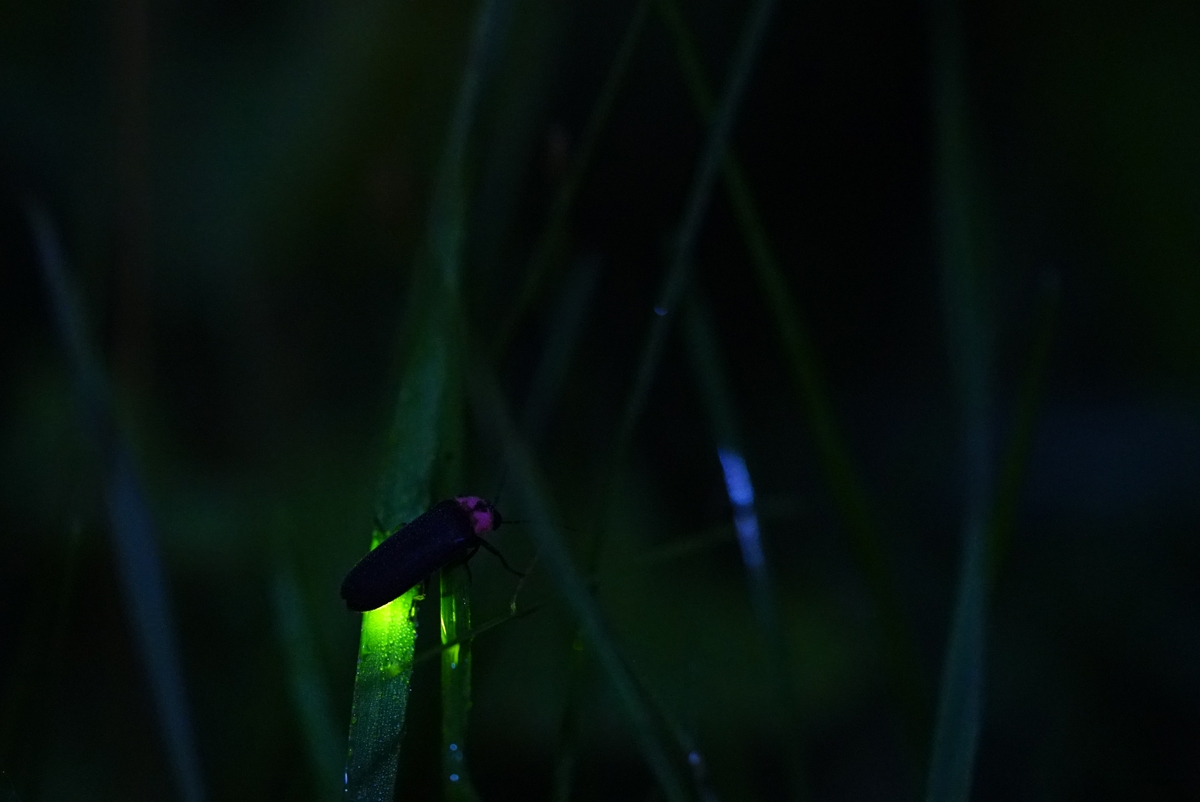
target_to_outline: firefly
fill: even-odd
[[[411,522],[404,524],[365,556],[347,574],[341,586],[341,595],[350,610],[360,612],[376,609],[399,597],[437,570],[452,564],[468,562],[481,547],[495,554],[509,572],[522,575],[510,567],[498,550],[484,539],[483,535],[498,529],[502,522],[501,514],[493,505],[480,497],[464,496],[441,501]]]

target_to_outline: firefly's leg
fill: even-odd
[[[499,550],[480,537],[477,549],[480,545],[499,558],[504,568],[515,575],[523,578],[524,574],[512,568],[507,562]]]
[[[468,575],[468,580],[469,584],[473,584],[473,578],[469,566],[469,562],[475,555],[479,549],[479,545],[475,545],[464,559],[462,564]]]

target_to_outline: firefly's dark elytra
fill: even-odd
[[[454,562],[468,559],[480,546],[493,550],[480,536],[500,527],[502,521],[500,513],[493,505],[479,497],[465,496],[439,502],[414,520],[404,525],[367,554],[346,576],[341,587],[341,595],[350,610],[361,612],[376,609],[399,597],[434,572]]]

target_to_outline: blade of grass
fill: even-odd
[[[743,454],[741,431],[719,350],[715,331],[699,290],[694,285],[686,298],[685,333],[694,370],[724,476],[749,587],[753,613],[768,650],[767,660],[784,726],[783,748],[784,770],[794,800],[809,797],[803,774],[803,748],[796,696],[791,679],[787,645],[769,565],[762,544],[753,484]]]
[[[1044,278],[1038,302],[1031,355],[1019,389],[1013,430],[1001,462],[992,517],[988,530],[988,561],[989,585],[994,585],[997,574],[1008,552],[1021,489],[1033,443],[1038,413],[1050,360],[1056,324],[1059,295],[1057,275],[1049,274]]]
[[[806,327],[768,237],[747,179],[733,151],[728,151],[722,166],[724,183],[753,264],[760,289],[782,341],[827,482],[846,527],[853,555],[870,593],[880,625],[898,696],[907,712],[910,729],[909,746],[914,755],[927,740],[927,694],[912,634],[869,498],[838,425],[818,357],[813,349]],[[695,43],[675,0],[656,0],[656,8],[673,36],[676,57],[695,106],[705,119],[713,117],[716,107]]]
[[[384,607],[364,613],[350,719],[346,768],[343,779],[346,797],[357,802],[389,802],[393,798],[398,751],[405,723],[416,635],[415,604],[419,592],[415,587]],[[431,315],[411,356],[401,386],[377,502],[377,517],[384,527],[373,533],[372,550],[398,525],[419,515],[429,506],[429,488],[437,455],[440,412],[447,379],[447,353],[440,322]]]
[[[461,566],[441,571],[441,635],[443,647],[441,653],[442,713],[442,759],[444,795],[446,799],[472,802],[479,797],[470,780],[465,758],[467,716],[471,703],[471,639],[460,639],[459,632],[470,632],[469,588],[465,570]]]
[[[600,275],[599,257],[592,256],[579,259],[561,293],[544,339],[545,348],[533,378],[522,418],[522,429],[531,443],[538,443],[546,430],[554,403],[558,396],[569,369],[578,339],[586,320]]]
[[[205,797],[201,768],[196,749],[165,573],[157,546],[155,528],[134,456],[117,422],[108,381],[87,335],[87,324],[71,284],[65,257],[48,211],[40,205],[29,201],[24,208],[33,236],[53,314],[72,371],[84,423],[102,465],[111,536],[125,598],[126,608],[150,682],[150,687],[178,794],[187,802],[201,802]]]
[[[297,712],[313,769],[320,798],[334,800],[339,796],[341,790],[337,775],[340,759],[340,738],[324,676],[317,657],[317,648],[294,569],[282,553],[277,558],[272,584],[272,595],[277,626],[286,664],[293,704]],[[280,538],[280,552],[283,548],[283,538]]]
[[[459,301],[459,280],[464,259],[467,212],[465,165],[467,142],[477,116],[484,79],[500,50],[512,5],[511,0],[487,0],[480,9],[447,143],[439,183],[431,211],[430,238],[443,281],[439,300],[447,317],[445,334],[450,344],[451,370],[442,412],[443,465],[438,477],[442,495],[451,496],[461,492],[463,477],[462,455],[464,442],[462,310]],[[443,795],[452,802],[475,802],[479,798],[467,772],[466,753],[467,718],[471,704],[471,645],[470,641],[444,649],[441,656]],[[470,631],[470,596],[465,567],[455,566],[439,571],[439,599],[440,637],[444,645],[457,639],[460,629]]]
[[[523,508],[528,511],[532,530],[539,547],[540,561],[545,565],[571,609],[585,637],[631,725],[648,765],[665,797],[671,802],[681,802],[686,799],[683,785],[654,727],[652,718],[626,669],[602,615],[557,528],[551,522],[560,519],[552,511],[532,454],[520,437],[488,367],[478,360],[468,373],[471,407],[477,418],[480,430],[496,438],[507,457]]]
[[[536,299],[554,262],[562,250],[566,238],[568,217],[591,163],[597,144],[610,116],[614,103],[641,35],[647,14],[648,0],[639,0],[631,17],[600,91],[593,105],[568,172],[558,190],[528,264],[522,286],[505,319],[493,339],[491,353],[499,356],[506,352],[516,328]]]
[[[943,295],[951,364],[959,392],[963,449],[964,498],[961,565],[959,571],[957,597],[945,654],[925,795],[928,802],[960,802],[969,799],[982,712],[988,581],[986,534],[993,490],[991,427],[991,329],[987,317],[976,191],[971,178],[971,156],[963,81],[962,40],[954,0],[937,3],[933,13],[935,149],[935,216],[943,279]]]
[[[481,297],[487,299],[486,308],[493,313],[510,305],[512,293],[506,293],[502,305],[492,302],[501,286],[516,288],[518,277],[511,274],[512,241],[521,204],[513,201],[527,192],[530,165],[534,162],[548,132],[546,116],[568,17],[574,9],[556,0],[525,0],[513,7],[503,54],[489,77],[491,85],[477,134],[479,157],[478,174],[473,186],[471,205],[471,234],[466,263],[474,275],[468,306]],[[527,262],[528,252],[516,259]]]
[[[445,141],[445,149],[431,204],[424,252],[417,260],[416,300],[409,306],[420,315],[416,338],[402,382],[376,504],[377,518],[388,531],[422,513],[428,506],[440,446],[449,440],[454,449],[447,452],[451,466],[442,466],[441,478],[454,477],[461,452],[461,338],[457,328],[460,315],[458,292],[465,235],[465,156],[489,60],[495,52],[497,35],[510,0],[487,0],[478,12],[467,61]],[[388,605],[364,615],[352,707],[345,786],[349,799],[388,802],[393,798],[398,753],[406,715],[416,636],[414,588]],[[387,532],[375,532],[372,549]]]

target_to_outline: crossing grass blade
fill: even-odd
[[[907,713],[910,731],[909,748],[915,756],[927,740],[927,694],[915,647],[915,640],[902,603],[874,510],[836,419],[819,359],[811,344],[807,328],[769,238],[748,181],[733,150],[726,152],[721,170],[725,188],[750,255],[760,289],[784,347],[793,380],[829,486],[844,523],[857,565],[870,593],[880,625],[897,693]],[[713,116],[717,108],[695,42],[675,0],[655,0],[656,9],[672,35],[676,58],[695,107],[706,120]]]
[[[692,269],[696,236],[709,208],[713,184],[720,166],[724,161],[739,107],[764,38],[774,6],[774,0],[757,0],[743,25],[730,65],[721,96],[712,114],[704,147],[693,174],[683,213],[671,245],[670,259],[631,390],[627,399],[614,451],[618,460],[641,413],[662,356],[670,326],[687,287]]]
[[[531,452],[519,435],[507,406],[502,399],[491,371],[480,359],[468,371],[471,406],[481,431],[497,439],[505,455],[521,506],[529,515],[532,531],[539,547],[540,561],[551,575],[575,617],[582,634],[610,685],[637,739],[643,755],[665,798],[671,802],[682,802],[687,799],[685,786],[654,725],[653,719],[625,666],[598,605],[553,521],[560,520],[551,508],[548,494]]]

